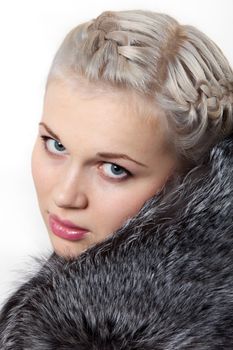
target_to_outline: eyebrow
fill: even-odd
[[[46,130],[47,132],[51,134],[54,138],[60,142],[61,141],[58,135],[55,134],[44,122],[40,122],[39,125],[43,126]]]
[[[126,159],[132,161],[141,166],[146,167],[147,167],[146,165],[132,158],[125,154],[119,153],[103,152],[99,152],[95,155],[97,156],[108,159],[121,159],[119,158]],[[60,142],[62,142],[61,141],[58,135],[55,134],[44,122],[40,122],[39,125],[43,126],[46,130],[49,133],[57,140]]]
[[[134,162],[141,166],[146,167],[147,167],[146,165],[133,159],[127,155],[126,154],[116,153],[110,153],[100,152],[95,155],[102,157],[103,158],[114,159],[112,158],[118,159],[120,158],[129,160]]]

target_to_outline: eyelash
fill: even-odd
[[[53,153],[50,151],[49,150],[46,143],[48,140],[51,140],[59,142],[59,141],[50,137],[43,135],[40,136],[40,137],[42,140],[44,148],[48,153],[56,156],[58,154]]]
[[[110,176],[102,175],[106,178],[110,179],[110,181],[118,182],[123,181],[128,179],[128,178],[133,176],[133,174],[123,167],[115,163],[107,162],[103,162],[103,164],[111,164],[112,166],[116,166],[125,172],[127,174],[123,177],[115,178],[108,177]],[[53,153],[50,151],[49,150],[46,143],[48,140],[52,140],[56,141],[60,143],[59,141],[50,137],[44,135],[40,135],[41,141],[42,139],[43,146],[46,151],[47,152],[51,155],[55,155],[56,156],[58,154]]]

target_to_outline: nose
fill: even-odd
[[[65,172],[62,173],[56,186],[54,189],[53,195],[54,201],[57,206],[61,208],[84,209],[88,206],[88,197],[86,191],[87,186],[84,184],[84,180],[80,173],[76,169],[72,168],[68,168]]]

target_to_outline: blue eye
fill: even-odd
[[[60,142],[52,138],[43,135],[41,138],[43,141],[43,142],[45,149],[51,153],[61,155],[59,154],[64,154],[65,148]]]
[[[105,176],[114,179],[122,179],[126,178],[130,175],[129,171],[128,171],[122,167],[116,164],[112,163],[104,163],[102,166],[103,172]]]
[[[118,181],[126,179],[132,175],[129,171],[122,167],[114,163],[110,163],[106,162],[101,165],[101,171],[104,175],[106,177]],[[61,155],[65,154],[66,150],[64,146],[57,140],[47,136],[41,134],[40,138],[42,139],[45,150],[50,153],[56,155]]]

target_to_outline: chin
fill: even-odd
[[[68,242],[64,240],[61,238],[56,237],[52,237],[50,236],[51,243],[54,251],[56,254],[62,257],[67,258],[72,257],[76,257],[80,255],[85,249],[80,243],[81,242]]]

